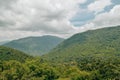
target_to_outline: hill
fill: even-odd
[[[11,61],[0,61],[0,79],[3,80],[28,80],[28,79],[31,80],[119,80],[120,78],[120,44],[120,28],[119,26],[117,27],[106,28],[95,30],[89,31],[82,33],[77,34],[68,39],[64,41],[60,44],[48,54],[47,54],[41,57],[44,57],[42,58],[27,59],[24,63],[22,62],[10,60]],[[11,49],[2,47],[2,49],[3,53],[8,54],[4,56],[11,54]],[[19,59],[19,56],[16,56],[17,59]],[[46,59],[50,61],[43,60]],[[15,53],[16,51],[18,55],[18,53],[16,50]],[[13,58],[10,59],[14,59],[14,56]],[[23,55],[22,58],[24,57]]]
[[[115,26],[117,27],[112,27],[99,29],[95,30],[91,30],[81,33],[76,34],[71,37],[68,39],[64,41],[49,53],[50,54],[44,55],[44,58],[49,60],[56,61],[72,61],[78,59],[94,57],[96,58],[98,57],[105,58],[109,58],[120,57],[120,26]]]
[[[9,42],[10,41],[2,41],[1,40],[0,45],[2,45]]]
[[[28,37],[16,40],[14,40],[8,43],[4,44],[4,46],[5,46],[17,49],[29,54],[30,55],[35,55],[33,56],[40,55],[44,54],[48,52],[52,49],[56,47],[59,43],[63,41],[64,39],[58,37],[52,36],[44,36],[40,37]]]
[[[22,62],[24,62],[27,58],[31,58],[33,57],[29,56],[22,52],[11,48],[0,46],[0,60],[2,61],[15,60]]]

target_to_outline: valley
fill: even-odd
[[[90,30],[85,32],[76,34],[69,38],[64,40],[59,38],[54,37],[54,39],[49,39],[45,36],[42,40],[43,42],[41,44],[41,39],[37,38],[33,39],[34,38],[26,38],[12,41],[2,46],[0,46],[0,80],[50,80],[119,80],[120,78],[120,26],[115,26],[117,27],[111,27],[94,30]],[[55,47],[54,48],[50,48],[50,51],[46,50],[46,54],[40,55],[42,56],[37,56],[35,57],[31,56],[31,51],[30,54],[17,50],[15,49],[17,48],[23,48],[23,50],[25,46],[25,45],[29,47],[31,46],[31,50],[36,48],[37,47],[41,45],[45,47],[43,48],[49,48],[45,46],[51,46],[52,45],[47,43],[54,43]],[[26,48],[24,49],[28,50],[27,53],[30,49]],[[41,48],[37,48],[38,51]],[[33,43],[30,41],[34,41]],[[24,43],[27,42],[26,44]],[[34,50],[33,53],[34,55]]]

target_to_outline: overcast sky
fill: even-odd
[[[63,37],[68,37],[76,33],[85,31],[87,30],[99,28],[111,26],[120,25],[120,0],[0,0],[0,41],[15,39],[30,36],[36,36],[49,35],[53,35]]]

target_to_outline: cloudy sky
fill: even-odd
[[[0,41],[15,39],[30,36],[36,36],[49,35],[53,35],[63,37],[68,37],[76,33],[81,32],[92,29],[100,28],[105,27],[119,25],[120,23],[120,0],[0,0]]]

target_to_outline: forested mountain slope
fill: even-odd
[[[33,57],[29,56],[22,52],[11,48],[0,46],[0,60],[4,61],[8,60],[6,61],[11,60],[16,60],[22,62],[24,62],[27,58],[31,58]]]
[[[106,58],[109,57],[120,57],[120,26],[115,26],[117,27],[112,27],[99,29],[95,30],[91,30],[81,33],[76,34],[71,37],[63,42],[50,52],[49,54],[45,55],[45,58],[49,60],[58,61],[69,61],[77,59],[83,57],[90,57],[90,56]]]
[[[33,56],[40,55],[44,54],[48,52],[52,49],[56,47],[59,43],[63,41],[64,39],[58,37],[52,36],[44,36],[40,37],[29,37],[16,40],[14,40],[8,43],[4,44],[4,46],[5,46],[17,49],[29,54],[30,55],[35,55]]]

